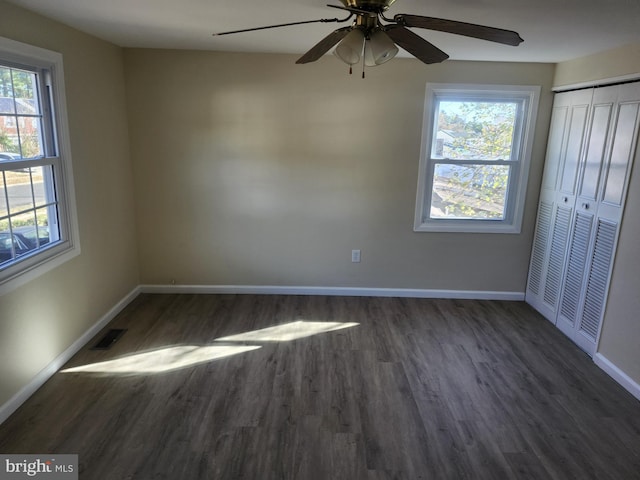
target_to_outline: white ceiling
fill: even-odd
[[[165,48],[303,54],[331,31],[347,24],[319,23],[244,33],[213,38],[214,32],[314,19],[344,17],[340,11],[327,7],[326,3],[341,5],[337,0],[38,0],[6,0],[11,3],[24,7],[124,47]],[[517,48],[428,30],[412,29],[417,33],[449,54],[452,59],[465,60],[555,62],[563,61],[633,43],[640,44],[640,0],[476,0],[396,0],[387,13],[388,17],[401,13],[429,16],[487,25],[517,31],[525,41]]]

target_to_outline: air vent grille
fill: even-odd
[[[95,350],[106,350],[111,348],[115,342],[119,340],[126,331],[126,329],[111,329],[106,332],[106,334],[90,349]]]

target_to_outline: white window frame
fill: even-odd
[[[527,185],[540,92],[540,86],[452,84],[442,84],[428,83],[426,89],[418,182],[414,226],[415,232],[459,232],[482,233],[521,233],[521,228]],[[514,138],[512,158],[505,161],[495,161],[485,162],[480,159],[471,163],[507,164],[511,165],[511,175],[507,193],[504,219],[464,219],[430,218],[434,170],[436,163],[464,164],[471,162],[432,157],[432,144],[437,126],[436,118],[439,101],[467,99],[482,101],[518,100],[522,102],[522,115],[518,117]]]
[[[58,209],[58,218],[60,238],[51,245],[21,259],[0,270],[0,295],[5,294],[59,266],[80,254],[79,230],[78,225],[66,104],[63,64],[62,54],[5,38],[0,36],[0,60],[9,64],[22,65],[46,71],[49,77],[48,90],[53,108],[51,114],[52,122],[54,151],[41,158],[3,162],[3,164],[15,163],[20,168],[53,165]]]

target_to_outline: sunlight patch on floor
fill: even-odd
[[[217,341],[236,342],[274,342],[291,341],[319,334],[352,327],[359,325],[358,323],[326,322],[304,321],[300,320],[276,326],[229,336],[218,338]]]
[[[180,369],[261,348],[257,345],[239,346],[215,345],[217,346],[176,346],[128,356],[108,361],[95,363],[63,370],[62,373],[106,373],[123,374],[160,373]]]

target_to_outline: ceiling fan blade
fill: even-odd
[[[513,31],[480,25],[431,17],[426,17],[417,15],[401,14],[396,14],[394,19],[398,24],[407,27],[416,27],[456,34],[513,46],[518,46],[523,40],[517,32]]]
[[[449,56],[432,44],[400,25],[387,25],[383,29],[391,39],[398,45],[410,53],[423,62],[427,64],[439,63],[449,58]]]
[[[323,22],[321,23],[344,22],[350,19],[353,15],[352,13],[348,18],[342,19],[335,18],[329,19],[322,19],[303,21],[280,24],[258,27],[236,30],[217,33],[213,33],[213,36],[220,36],[232,34],[275,28],[312,23],[316,23]]]
[[[329,34],[308,51],[300,58],[296,62],[296,64],[303,64],[313,62],[317,60],[321,57],[348,34],[352,30],[351,26],[338,29]]]

